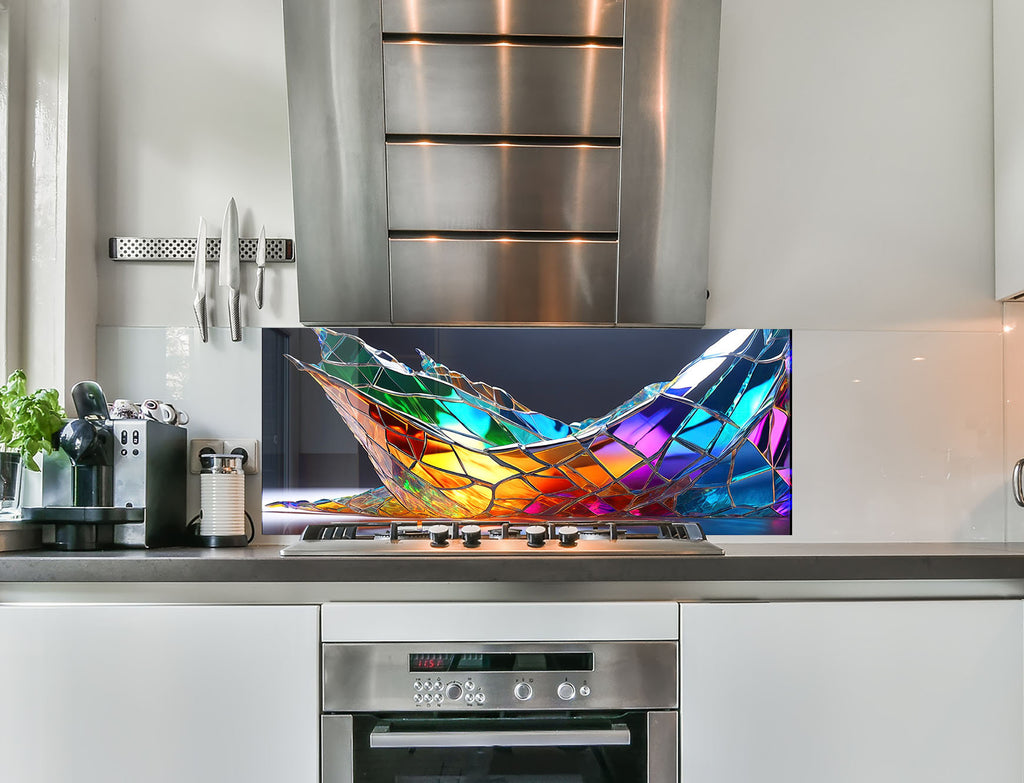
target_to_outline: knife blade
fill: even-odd
[[[254,299],[257,309],[262,309],[263,304],[264,284],[265,267],[266,259],[266,237],[265,226],[261,226],[260,233],[258,238],[255,261],[256,265],[256,281],[254,295]]]
[[[208,326],[206,300],[206,262],[207,226],[205,218],[201,217],[199,223],[196,252],[194,263],[192,286],[195,296],[193,302],[193,306],[202,342],[208,342]]]
[[[238,233],[238,218],[235,200],[231,198],[228,203],[223,221],[219,265],[219,285],[229,288],[229,323],[232,341],[236,342],[241,341],[239,302],[240,292],[240,273],[239,269],[240,255]]]

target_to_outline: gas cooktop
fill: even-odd
[[[546,556],[601,555],[721,555],[723,550],[707,541],[699,521],[656,518],[631,518],[626,520],[566,519],[555,521],[519,519],[477,521],[369,519],[308,525],[299,541],[282,549],[282,556],[342,556],[359,555],[456,556],[529,554]]]

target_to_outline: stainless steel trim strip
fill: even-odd
[[[503,0],[383,0],[383,28],[385,32],[477,34],[610,36],[623,36],[623,0],[517,0],[513,3]]]
[[[349,715],[322,715],[321,720],[321,780],[325,783],[354,783],[353,753],[354,749],[353,730],[353,717]]]
[[[679,783],[680,749],[679,716],[678,712],[648,712],[647,717],[647,774],[646,783]]]
[[[698,325],[705,321],[712,162],[714,137],[721,0],[629,0],[625,9],[621,191],[618,324]]]
[[[387,149],[387,181],[389,196],[389,229],[403,230],[617,231],[619,152],[616,147],[562,146],[522,146],[510,144],[461,145],[457,144],[388,144]]]
[[[605,241],[540,241],[526,240],[392,239],[390,243],[393,274],[394,319],[397,324],[442,323],[456,324],[569,322],[593,324],[614,323],[616,243]]]
[[[283,0],[290,139],[296,240],[302,260],[297,269],[299,308],[303,322],[309,324],[388,324],[391,320],[385,182],[383,73],[380,4],[347,0]]]
[[[599,46],[529,46],[514,44],[447,44],[404,42],[384,44],[385,112],[387,133],[582,136],[619,137],[622,69],[622,48]]]
[[[375,748],[529,747],[596,746],[630,745],[631,737],[628,726],[614,723],[611,729],[578,729],[543,731],[512,730],[508,731],[440,731],[418,732],[404,731],[394,732],[386,725],[379,725],[372,730],[369,739],[369,747]]]

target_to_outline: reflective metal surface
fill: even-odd
[[[542,323],[546,322],[615,323],[616,243],[608,241],[593,241],[393,239],[391,243],[394,318],[396,323]]]
[[[407,33],[439,33],[618,37],[622,35],[623,4],[621,0],[516,0],[399,0],[382,0],[384,32]]]
[[[1024,458],[1016,462],[1013,468],[1011,486],[1013,497],[1018,506],[1024,507],[1024,483],[1022,483],[1022,472],[1024,472]]]
[[[365,323],[390,323],[389,280],[383,130],[383,67],[381,57],[380,7],[377,3],[323,0],[283,0],[293,193],[298,264],[298,295],[302,320],[308,324]]]
[[[647,718],[648,757],[647,762],[647,783],[678,783],[679,765],[678,751],[679,731],[679,713],[675,711],[649,712]]]
[[[611,323],[627,325],[698,325],[705,318],[711,175],[721,0],[386,0],[381,4],[346,0],[283,0],[296,234],[300,319],[308,325],[364,325],[401,323]],[[559,283],[556,297],[543,288],[502,289],[480,300],[464,301],[493,285],[494,266],[484,244],[468,245],[486,253],[474,267],[455,262],[463,271],[483,270],[472,286],[434,278],[427,301],[409,312],[409,299],[427,275],[408,277],[389,256],[389,240],[457,231],[543,233],[547,232],[604,234],[619,243],[615,313],[604,315],[604,278],[585,285]],[[556,266],[561,270],[580,268],[571,249]],[[585,297],[600,290],[600,313]],[[535,276],[538,286],[547,284],[547,273]],[[452,285],[444,303],[437,292]]]
[[[325,783],[354,783],[354,771],[352,760],[354,747],[353,728],[353,719],[351,715],[321,715],[321,780]]]
[[[405,42],[384,44],[385,109],[386,130],[390,133],[530,135],[619,137],[622,68],[622,49],[608,46],[545,46],[509,44],[472,44]]]
[[[646,641],[638,642],[518,643],[330,643],[322,645],[323,711],[327,712],[382,712],[415,710],[416,682],[469,682],[474,693],[484,692],[486,710],[546,711],[575,710],[673,709],[677,707],[678,643],[673,641]],[[516,654],[530,661],[530,654],[593,652],[593,671],[528,671],[410,672],[410,656],[416,654],[443,654],[448,652],[490,654]],[[464,699],[450,700],[444,698],[429,705],[432,712],[479,713],[480,706],[466,704]],[[585,683],[591,692],[567,702],[556,695],[557,685],[571,681],[578,690]],[[527,706],[513,695],[516,682],[529,678],[534,693]]]
[[[665,324],[698,325],[705,321],[712,165],[717,91],[717,71],[721,0],[628,0],[626,7],[623,98],[621,224],[618,323],[623,324]]]
[[[387,144],[388,222],[392,230],[444,231],[449,230],[615,232],[618,227],[618,204],[619,152],[617,148],[582,146],[541,146],[494,144]]]
[[[437,558],[442,559],[515,558],[522,557],[555,559],[601,557],[675,557],[682,560],[690,556],[701,555],[722,556],[723,550],[706,540],[694,541],[659,539],[628,539],[612,542],[605,540],[582,540],[572,547],[561,547],[555,542],[536,548],[528,548],[521,540],[486,540],[477,548],[468,548],[457,542],[443,548],[432,548],[429,541],[422,539],[410,539],[391,542],[385,538],[377,540],[360,540],[298,541],[282,549],[280,554],[286,557],[331,557],[344,556]]]

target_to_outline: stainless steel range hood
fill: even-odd
[[[699,325],[705,316],[710,188],[717,78],[720,0],[283,0],[300,316],[309,325],[463,324]]]

